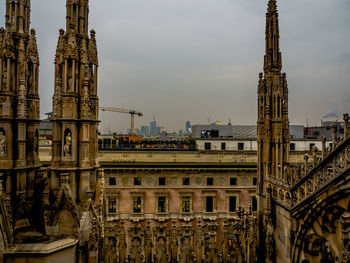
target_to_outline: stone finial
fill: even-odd
[[[93,195],[94,192],[91,190],[89,190],[86,192],[87,196],[88,199],[92,199]]]
[[[65,32],[64,29],[61,28],[59,31],[60,36],[63,36]]]
[[[288,166],[285,165],[283,168],[282,180],[286,183],[288,177],[289,171]]]
[[[90,35],[93,39],[95,37],[96,33],[94,29],[93,28],[90,32]]]
[[[272,12],[277,11],[277,5],[276,0],[269,0],[268,7],[268,12]]]
[[[308,163],[309,157],[306,153],[304,156],[305,166],[305,175],[307,173],[308,169]]]
[[[326,144],[326,137],[324,136],[321,137],[322,149],[322,159],[324,159],[327,151]]]
[[[313,166],[317,166],[316,165],[318,161],[317,155],[318,151],[318,149],[316,145],[314,145],[311,150],[312,151],[313,161]]]
[[[335,149],[338,138],[337,137],[337,129],[338,131],[337,125],[332,125],[332,131],[333,145],[333,149]]]
[[[349,115],[350,114],[346,113],[344,115],[343,113],[344,127],[344,138],[348,138],[347,137],[349,134]]]

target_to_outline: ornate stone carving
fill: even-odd
[[[89,54],[90,62],[96,65],[98,65],[98,56],[97,52],[96,37],[95,39],[96,32],[93,30],[91,30],[90,33],[90,38],[88,50]]]
[[[217,246],[216,235],[217,237],[217,228],[218,226],[216,222],[214,223],[210,223],[202,227],[204,233],[205,251],[205,257],[204,262],[211,263],[218,263],[219,261],[219,256]]]
[[[179,244],[178,239],[178,233],[176,224],[176,220],[174,218],[172,221],[171,238],[170,252],[171,262],[175,263],[179,262],[177,261],[178,257],[178,248]]]
[[[169,256],[170,254],[168,250],[168,240],[170,235],[170,231],[166,224],[163,224],[155,228],[154,232],[155,242],[155,262],[158,263],[164,263],[169,262],[170,258]]]
[[[349,263],[350,261],[350,212],[348,211],[347,211],[342,215],[341,220],[342,237],[343,245],[343,252],[341,256],[341,263]]]
[[[126,260],[126,251],[127,247],[125,234],[124,221],[121,221],[119,231],[119,237],[117,247],[118,247],[118,251],[119,261],[120,263],[124,263]]]
[[[128,262],[137,263],[143,262],[145,256],[143,248],[144,248],[143,237],[144,239],[144,231],[143,227],[139,224],[134,224],[129,228],[130,244],[130,248],[128,258]]]
[[[94,251],[98,250],[99,246],[100,236],[101,236],[99,232],[97,221],[97,219],[93,217],[91,219],[91,223],[90,234],[88,244],[88,249]]]
[[[5,157],[6,155],[6,140],[5,131],[2,129],[0,129],[0,157]]]
[[[266,262],[271,262],[271,263],[275,262],[275,245],[274,230],[272,224],[271,219],[269,215],[267,215],[265,219],[266,235],[265,241],[266,247]]]

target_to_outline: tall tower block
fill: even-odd
[[[282,58],[279,46],[279,27],[278,14],[276,0],[269,0],[266,16],[266,29],[264,65],[264,73],[259,73],[258,93],[257,91],[258,103],[257,138],[258,144],[258,197],[260,228],[260,244],[264,246],[267,235],[272,234],[267,232],[266,228],[272,227],[271,205],[269,195],[268,182],[275,184],[281,183],[282,176],[289,166],[288,161],[289,143],[290,139],[289,132],[288,107],[288,87],[285,73],[281,73],[282,65]],[[260,250],[260,257],[267,250],[263,247]],[[269,257],[266,254],[267,262]]]
[[[95,188],[97,177],[97,170],[99,166],[97,152],[98,106],[97,88],[98,68],[98,59],[95,35],[93,29],[88,36],[88,19],[89,7],[88,0],[67,0],[66,5],[67,10],[66,31],[60,29],[55,59],[55,84],[53,100],[53,114],[52,118],[53,130],[53,144],[51,168],[52,172],[51,185],[51,189],[59,189],[63,181],[68,183],[71,189],[73,197],[76,203],[83,203],[87,198],[87,192]]]
[[[39,107],[40,107],[38,90],[39,70],[39,59],[35,32],[34,28],[30,30],[30,0],[14,1],[6,0],[6,28],[0,28],[0,177],[3,182],[3,187],[7,195],[11,201],[13,225],[15,233],[36,223],[23,213],[23,207],[27,207],[27,202],[31,202],[35,189],[34,185],[37,178],[37,169],[40,165],[38,153],[39,149],[39,124],[40,120]]]

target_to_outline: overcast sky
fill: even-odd
[[[133,109],[143,111],[144,117],[136,119],[136,126],[149,123],[155,113],[157,122],[169,131],[177,131],[184,126],[187,119],[193,124],[217,121],[228,122],[230,117],[233,124],[255,124],[257,116],[256,96],[258,76],[263,66],[266,0],[90,0],[90,29],[94,28],[97,33],[100,66],[99,71],[99,89],[100,105]],[[289,116],[292,124],[306,124],[307,117],[311,125],[319,124],[322,116],[328,112],[350,112],[350,0],[278,0],[281,38],[280,45],[283,61],[283,69],[287,74],[290,98]],[[51,100],[53,93],[53,63],[59,28],[65,28],[65,0],[32,0],[32,26],[37,32],[41,65],[40,74],[41,115],[51,110]],[[108,127],[112,130],[125,131],[129,126],[129,116],[125,114],[105,113],[100,113],[102,132]],[[0,0],[0,25],[4,27],[5,0]]]

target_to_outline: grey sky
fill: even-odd
[[[144,117],[137,120],[136,125],[147,124],[156,112],[157,121],[170,131],[176,131],[183,128],[186,120],[190,120],[192,124],[220,120],[226,123],[230,117],[233,124],[252,124],[256,123],[256,96],[258,73],[262,70],[264,50],[265,17],[267,0],[90,0],[90,28],[96,29],[100,56],[99,87],[100,105],[129,108],[144,111]],[[279,0],[281,47],[283,62],[283,69],[287,74],[290,96],[290,119],[292,124],[305,124],[307,117],[310,124],[319,124],[321,117],[327,112],[334,111],[342,113],[350,109],[350,0]],[[32,0],[32,26],[37,32],[41,64],[40,77],[41,113],[51,110],[51,99],[53,92],[53,63],[59,28],[65,27],[65,0]],[[111,127],[112,130],[125,131],[129,126],[129,116],[123,114],[101,113],[101,128]],[[5,0],[0,0],[0,25],[4,26]]]

